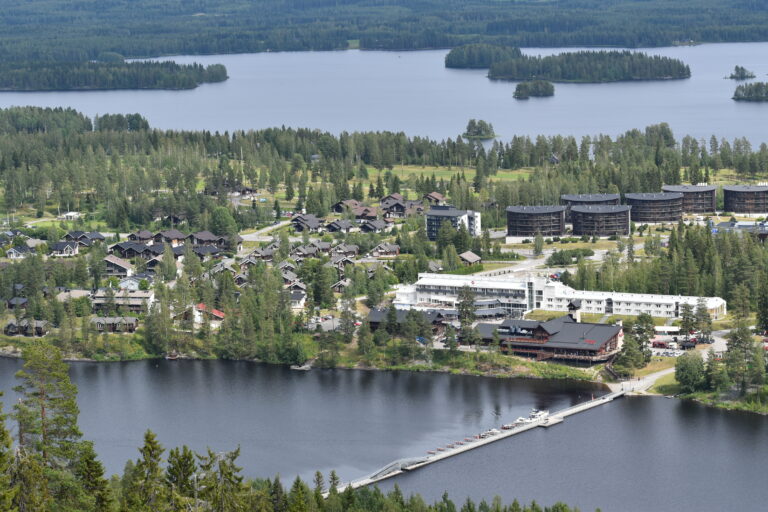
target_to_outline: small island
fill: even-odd
[[[465,132],[462,137],[469,139],[484,140],[492,139],[496,137],[492,124],[482,120],[471,119],[468,123]]]
[[[445,57],[445,68],[468,69],[488,69],[492,63],[521,57],[522,54],[519,48],[514,47],[477,43],[479,44],[469,44],[453,48]]]
[[[625,51],[581,51],[548,56],[522,56],[508,60],[491,63],[488,78],[502,80],[526,81],[536,79],[557,82],[594,83],[645,80],[665,80],[690,78],[690,68],[680,60],[637,52]]]
[[[172,61],[138,61],[126,62],[117,54],[112,58],[101,61],[77,62],[49,62],[31,63],[21,66],[10,64],[0,65],[0,91],[51,91],[90,90],[143,89],[163,89],[172,90],[193,89],[203,83],[222,82],[228,78],[226,67],[220,64],[205,66],[196,63],[190,64],[178,64]]]
[[[760,102],[768,102],[768,83],[764,82],[753,82],[755,83],[744,84],[737,86],[732,99],[737,101]]]
[[[752,79],[756,77],[754,73],[741,66],[736,65],[734,70],[728,78],[734,80],[743,80]]]
[[[517,85],[513,97],[521,100],[528,99],[531,97],[547,97],[554,96],[554,85],[550,82],[542,80],[533,80],[535,81],[522,82]]]

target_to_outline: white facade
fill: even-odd
[[[578,299],[582,301],[581,309],[583,313],[626,315],[636,316],[644,312],[655,317],[677,318],[682,304],[689,304],[695,309],[699,298],[687,296],[659,295],[576,290],[559,282],[540,277],[533,277],[525,279],[506,276],[465,276],[422,273],[415,285],[403,286],[397,291],[394,306],[401,309],[428,309],[438,307],[452,308],[456,306],[459,290],[468,285],[478,299],[495,299],[513,316],[520,316],[526,312],[537,309],[556,311],[567,311],[568,302]],[[718,297],[704,298],[709,312],[714,320],[726,316],[726,301]]]

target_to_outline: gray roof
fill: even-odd
[[[541,328],[550,335],[547,341],[543,344],[531,336],[530,341],[531,345],[568,349],[588,350],[596,352],[611,339],[619,334],[621,326],[613,325],[575,322],[571,316],[566,315],[544,322],[539,322],[527,320],[517,320],[509,319],[502,323],[499,335],[501,339],[515,337],[514,344],[525,344],[529,341],[525,339],[534,329]],[[487,324],[479,323],[476,328],[484,339],[492,339],[494,331],[501,326],[494,324]]]
[[[627,212],[631,210],[631,206],[627,205],[578,205],[571,207],[571,212],[586,213],[612,213]]]
[[[607,194],[565,194],[561,195],[561,200],[566,201],[588,202],[592,202],[611,201],[621,199],[619,194]]]
[[[723,186],[723,190],[731,191],[736,192],[764,192],[768,191],[768,186],[764,186],[760,185],[759,186],[751,185],[732,185],[728,186]]]
[[[459,217],[464,215],[468,212],[465,210],[459,210],[452,206],[433,206],[431,209],[426,211],[426,215],[430,216],[445,217]]]
[[[712,192],[716,191],[716,187],[708,185],[662,185],[662,191],[667,192],[691,193],[692,192]]]
[[[369,322],[376,323],[382,323],[386,321],[389,308],[374,308],[369,313],[367,318]],[[441,317],[442,313],[434,310],[424,311],[413,310],[423,315],[429,323],[433,323]],[[396,315],[397,323],[404,323],[408,313],[410,310],[395,309]]]
[[[629,200],[642,201],[652,201],[681,199],[683,196],[683,194],[678,192],[662,192],[660,193],[629,193],[625,194],[625,198]]]
[[[526,214],[532,214],[553,213],[564,212],[566,207],[564,206],[552,205],[550,206],[510,206],[506,208],[506,211],[511,213]]]

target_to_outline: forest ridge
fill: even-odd
[[[57,2],[50,0],[0,1],[0,56],[5,62],[84,61],[97,58],[101,52],[116,52],[129,57],[181,54],[196,54],[360,48],[369,49],[418,49],[451,47],[475,41],[520,46],[660,46],[692,42],[768,41],[768,7],[759,0],[652,0],[641,2],[630,0],[569,0],[500,2],[491,0],[392,0],[385,2],[373,0],[264,0],[258,2],[211,0],[130,1],[118,0]]]

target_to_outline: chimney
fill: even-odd
[[[569,314],[574,321],[581,324],[581,299],[574,299],[569,302],[568,307]]]

